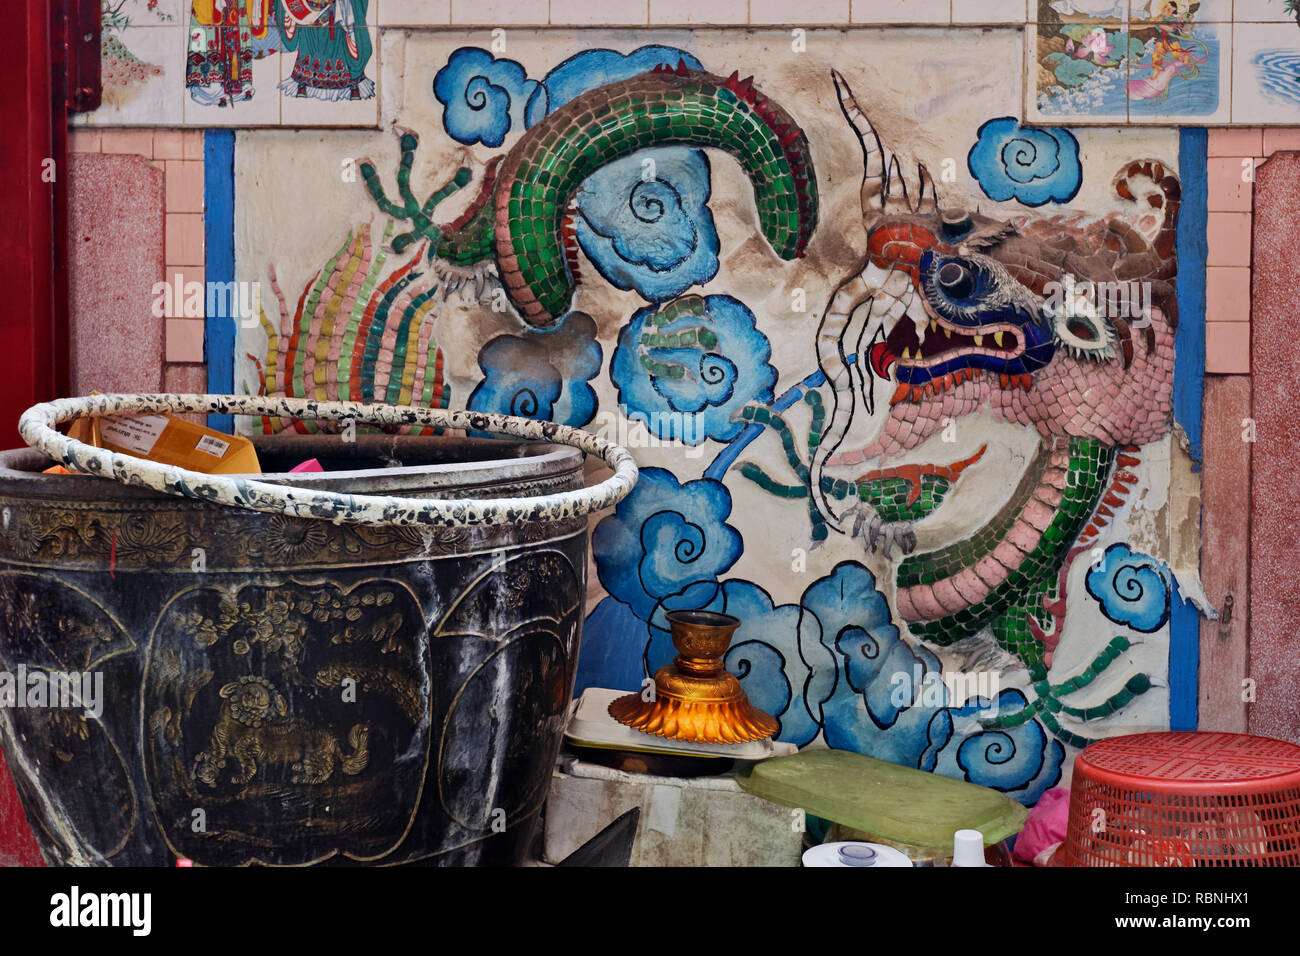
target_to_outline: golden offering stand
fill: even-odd
[[[654,696],[648,700],[640,693],[630,693],[609,703],[608,712],[618,722],[648,734],[671,739],[708,743],[746,743],[774,736],[780,728],[775,718],[751,705],[737,677],[724,669],[723,658],[741,621],[727,614],[698,610],[677,610],[667,612],[673,643],[678,652],[673,663],[660,669],[654,676]]]

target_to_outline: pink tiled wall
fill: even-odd
[[[1286,307],[1294,290],[1285,283],[1267,281],[1290,268],[1286,251],[1294,248],[1294,189],[1277,188],[1295,175],[1295,157],[1273,155],[1300,149],[1300,129],[1211,129],[1208,161],[1207,354],[1204,404],[1202,490],[1202,582],[1210,602],[1221,611],[1220,620],[1201,623],[1200,729],[1261,733],[1296,740],[1294,665],[1289,643],[1300,596],[1290,584],[1295,568],[1286,542],[1295,537],[1289,503],[1294,499],[1295,443],[1289,397],[1276,385],[1280,375],[1268,363],[1294,364],[1294,350],[1254,349],[1252,329],[1276,341],[1275,329],[1286,325]],[[1258,682],[1257,700],[1249,704],[1242,699],[1243,680]]]
[[[1231,128],[1209,131],[1208,192],[1207,324],[1206,329],[1207,361],[1206,372],[1214,374],[1250,374],[1250,295],[1255,172],[1274,152],[1300,150],[1300,129]]]
[[[153,287],[163,271],[164,184],[162,172],[152,167],[149,160],[137,154],[78,153],[70,156],[68,177],[70,185],[68,251],[71,389],[76,393],[103,392],[152,392],[162,385],[163,320],[153,312]]]
[[[1250,275],[1253,190],[1255,170],[1266,155],[1263,130],[1238,128],[1210,130],[1207,169],[1208,175],[1206,372],[1218,374],[1248,374],[1250,370]]]
[[[72,131],[68,146],[73,154],[140,156],[163,173],[163,189],[161,197],[163,269],[152,281],[165,281],[182,290],[191,282],[205,282],[203,133],[198,130],[105,129]],[[167,317],[163,321],[158,349],[145,347],[151,339],[141,339],[141,347],[131,359],[143,370],[154,369],[146,378],[167,391],[206,392],[206,371],[203,362],[204,321],[202,317]],[[71,186],[74,202],[78,189],[92,189],[101,184],[74,181]],[[75,308],[71,320],[75,331],[78,319]]]

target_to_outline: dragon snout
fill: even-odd
[[[905,314],[912,320],[896,322],[882,341],[873,343],[868,356],[873,373],[887,379],[892,366],[899,384],[913,387],[948,383],[971,372],[991,372],[1022,387],[1031,375],[1050,361],[1057,345],[1038,298],[1015,281],[998,262],[981,255],[954,253],[938,242],[931,248],[921,252],[912,277],[920,294]]]

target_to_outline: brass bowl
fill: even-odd
[[[721,668],[721,661],[730,645],[734,632],[741,624],[740,620],[730,615],[716,612],[675,610],[667,612],[673,643],[679,654],[689,660],[716,664],[716,668]]]

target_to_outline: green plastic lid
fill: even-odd
[[[934,851],[936,855],[951,855],[955,830],[978,829],[990,845],[1021,831],[1029,811],[1016,801],[992,789],[846,751],[830,750],[807,750],[797,754],[760,761],[736,778],[742,789],[773,802],[792,807],[889,842]]]

